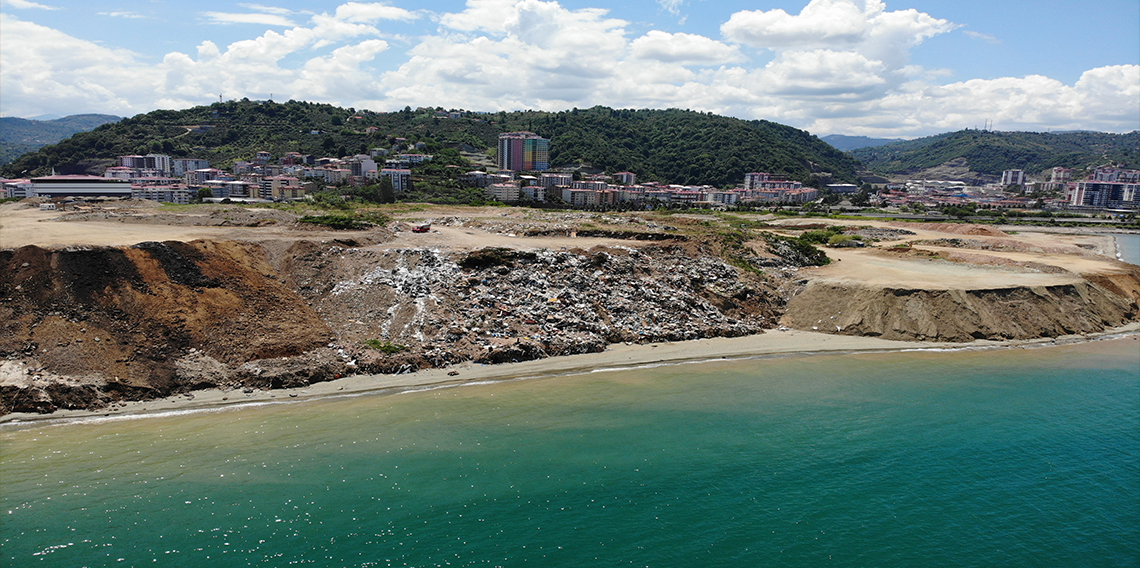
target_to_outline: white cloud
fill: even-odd
[[[295,24],[287,18],[281,15],[262,13],[243,13],[204,12],[200,14],[212,23],[219,24],[257,24],[270,26],[289,27],[295,26]]]
[[[417,18],[415,14],[407,10],[400,8],[378,3],[364,3],[350,2],[340,6],[336,10],[336,19],[353,22],[375,22],[379,20],[413,20]]]
[[[895,67],[905,64],[910,49],[931,37],[951,31],[957,26],[949,21],[933,17],[915,10],[889,11],[881,0],[813,0],[797,15],[792,15],[780,9],[765,11],[744,11],[735,13],[720,29],[729,40],[758,48],[780,51],[826,49],[857,52]]]
[[[971,38],[993,44],[999,44],[1002,42],[992,35],[979,32],[971,31],[968,30],[963,32],[966,35]]]
[[[286,8],[282,8],[252,3],[239,3],[238,6],[241,7],[258,12],[273,14],[284,16],[289,15],[294,15],[294,11]]]
[[[27,0],[3,0],[1,4],[20,9],[28,9],[55,10],[59,10],[60,8],[37,3]]]
[[[120,11],[114,11],[112,12],[101,12],[98,14],[104,16],[121,18],[130,19],[143,19],[147,18],[146,16],[132,12]]]
[[[641,37],[634,40],[631,45],[632,56],[639,59],[648,59],[686,64],[705,65],[720,65],[742,61],[743,57],[738,48],[699,35],[680,33],[672,34],[656,30],[651,30]]]
[[[675,15],[679,15],[681,6],[685,3],[686,0],[657,0],[657,3],[664,9],[670,13]]]
[[[883,78],[884,64],[853,52],[839,52],[828,50],[790,52],[782,55],[767,66],[762,76],[767,92],[775,94],[803,96],[822,96],[852,98],[860,98],[877,87],[883,86],[887,81]]]

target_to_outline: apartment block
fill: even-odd
[[[549,140],[530,132],[513,132],[499,135],[497,159],[497,164],[500,170],[521,171],[541,171],[549,169]]]

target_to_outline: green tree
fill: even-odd
[[[394,188],[391,179],[384,175],[380,180],[378,186],[378,195],[380,203],[396,203],[396,198]]]

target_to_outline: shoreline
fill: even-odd
[[[1045,347],[1081,343],[1140,334],[1140,321],[1092,334],[1008,341],[978,340],[969,343],[901,341],[793,330],[768,330],[761,334],[732,338],[718,338],[651,344],[613,344],[601,353],[563,356],[522,362],[487,365],[469,362],[445,368],[428,369],[400,375],[355,375],[298,388],[254,391],[209,389],[152,400],[128,402],[118,408],[97,410],[59,410],[51,414],[11,413],[0,417],[0,429],[8,429],[65,424],[106,419],[134,419],[192,412],[236,410],[244,407],[309,401],[348,396],[384,395],[488,383],[570,376],[664,365],[676,365],[725,360],[741,360],[788,356],[834,355],[848,353],[882,353],[933,350],[970,350]]]

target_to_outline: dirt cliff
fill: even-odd
[[[0,412],[96,406],[124,398],[146,398],[215,385],[215,380],[190,377],[178,372],[178,359],[192,353],[230,367],[252,360],[296,356],[327,344],[331,332],[316,312],[278,280],[256,245],[202,241],[194,242],[142,243],[132,247],[49,250],[33,246],[0,252],[0,352],[11,361],[0,383]],[[46,398],[41,390],[24,387],[53,376],[66,378],[49,382],[55,390]]]
[[[976,339],[1025,339],[1097,332],[1136,320],[1140,313],[1136,304],[1140,296],[1140,268],[1111,275],[1103,275],[1066,285],[936,290],[873,286],[839,282],[810,282],[790,300],[781,323],[790,327],[842,334],[881,337],[885,339],[964,342]]]

